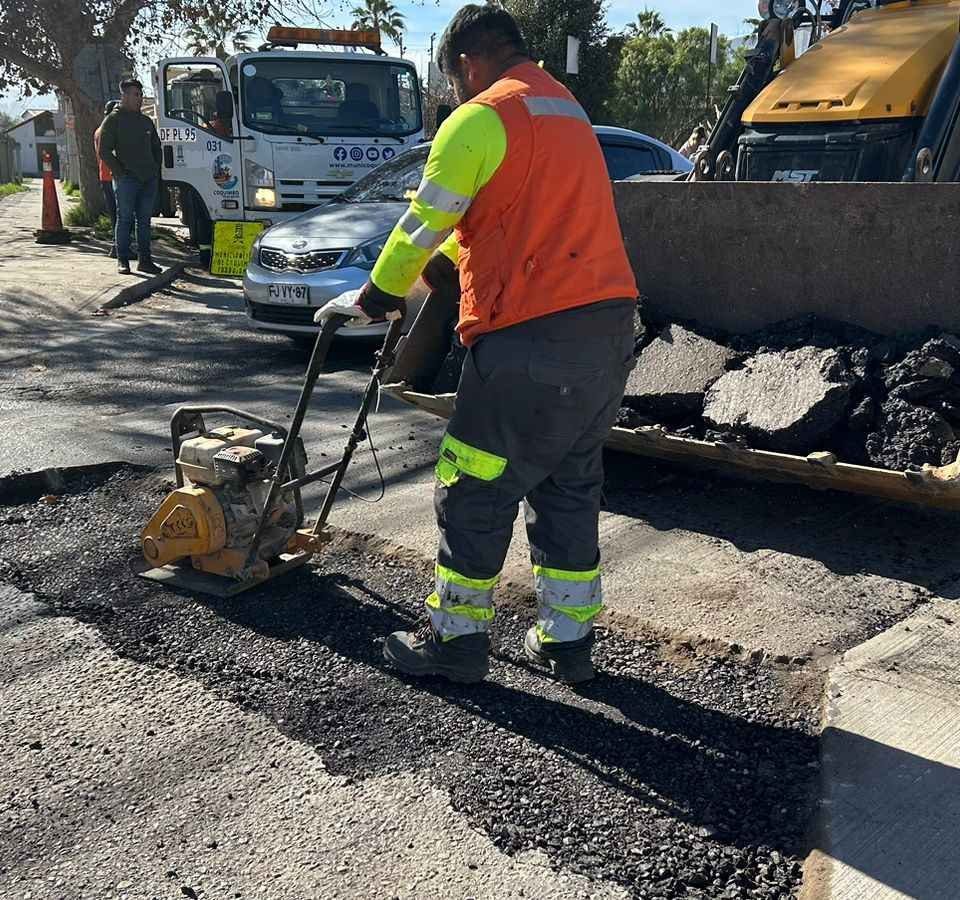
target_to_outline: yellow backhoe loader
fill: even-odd
[[[960,227],[960,0],[901,0],[897,2],[846,0],[827,17],[817,4],[763,0],[756,43],[690,176],[680,179],[664,176],[614,185],[621,225],[648,314],[662,321],[689,322],[727,334],[742,334],[808,314],[893,337],[929,328],[960,334],[960,255],[954,250]],[[746,448],[730,443],[684,437],[652,425],[613,429],[608,446],[627,452],[673,460],[704,462],[774,478],[950,508],[960,508],[960,463],[933,464],[896,470],[846,461],[842,456],[813,445],[805,455]],[[431,413],[449,415],[454,395],[430,392],[428,373],[440,366],[449,343],[450,302],[435,295],[429,299],[402,345],[389,379],[391,393]],[[796,37],[805,28],[811,46],[798,56]]]

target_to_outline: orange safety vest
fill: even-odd
[[[99,182],[108,182],[112,181],[112,175],[111,171],[105,162],[100,157],[100,142],[102,125],[94,131],[94,145],[96,157],[98,162],[99,178]]]
[[[467,347],[480,335],[535,318],[605,300],[638,297],[637,285],[625,250],[614,205],[612,187],[601,150],[586,113],[568,90],[532,62],[518,65],[471,101],[493,108],[503,121],[507,140],[507,155],[489,182],[480,189],[457,227],[461,292],[458,333]]]

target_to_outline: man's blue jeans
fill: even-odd
[[[141,258],[150,256],[150,223],[158,187],[158,178],[152,178],[143,183],[133,175],[124,175],[114,180],[117,210],[115,237],[117,248],[117,255],[119,260],[129,261],[131,231],[135,220],[137,229],[137,242]]]

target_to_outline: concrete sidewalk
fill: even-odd
[[[955,603],[935,602],[849,653],[831,673],[822,743],[823,777],[820,823],[815,848],[807,864],[804,900],[893,900],[899,898],[946,900],[960,895],[960,861],[956,836],[960,827],[960,614]]]
[[[40,227],[42,215],[42,185],[40,179],[27,179],[27,192],[15,194],[0,202],[0,339],[39,329],[59,328],[61,324],[89,316],[123,289],[144,283],[148,277],[141,275],[117,275],[115,260],[108,258],[109,243],[80,232],[69,245],[41,245],[34,242],[34,231]],[[187,254],[166,242],[154,240],[153,245],[155,261],[165,269],[184,260]],[[68,209],[75,203],[63,194],[58,185],[61,216],[65,218]]]

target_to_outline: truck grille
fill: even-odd
[[[248,301],[250,315],[253,320],[272,324],[302,326],[315,326],[313,319],[317,307],[288,306],[257,303],[253,301]]]
[[[304,273],[313,272],[336,267],[348,251],[340,249],[315,251],[300,253],[290,253],[273,248],[262,247],[259,256],[261,266],[274,272],[294,271]]]
[[[350,179],[332,180],[291,180],[279,180],[279,194],[280,208],[285,211],[301,211],[313,208],[320,204],[324,203],[343,192],[351,183]]]

